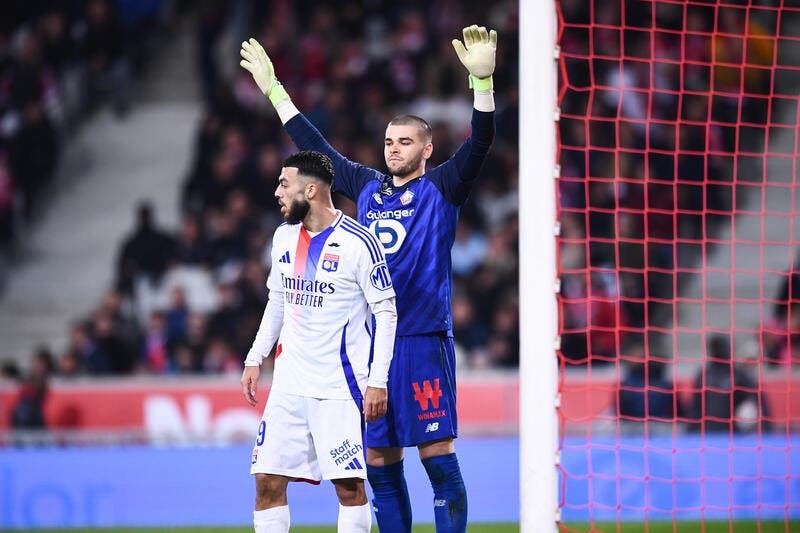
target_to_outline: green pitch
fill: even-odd
[[[703,528],[699,522],[678,522],[673,530],[672,522],[650,522],[646,529],[643,523],[621,523],[619,531],[616,523],[595,523],[593,528],[587,523],[565,523],[560,531],[572,531],[582,533],[671,533],[675,532],[686,533],[695,533],[701,531],[708,533],[748,533],[759,531],[757,521],[738,521],[732,525],[727,522],[706,522]],[[124,529],[78,529],[36,530],[36,533],[156,533],[168,531],[179,533],[252,533],[252,527],[240,528],[192,528]],[[510,533],[519,531],[519,523],[493,523],[491,524],[470,524],[466,530],[470,533]],[[760,533],[800,533],[800,521],[782,522],[761,522]],[[336,526],[321,526],[317,527],[292,527],[292,533],[335,533]],[[435,533],[435,528],[431,523],[413,527],[414,533]],[[377,533],[377,527],[373,527],[372,532]]]

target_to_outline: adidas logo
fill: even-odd
[[[354,459],[343,469],[348,470],[359,470],[364,469],[358,460],[358,459]]]
[[[278,261],[280,263],[287,263],[287,264],[291,262],[290,260],[290,256],[289,251],[286,251],[283,255]]]

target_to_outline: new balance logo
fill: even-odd
[[[341,246],[337,243],[335,242],[331,242],[327,244],[329,245],[327,246],[332,247],[338,247]]]
[[[287,264],[291,262],[290,260],[290,256],[289,251],[286,251],[283,255],[278,261],[280,263],[285,263]]]
[[[438,431],[437,430],[439,429],[439,424],[440,423],[436,422],[435,423],[431,423],[427,424],[426,428],[425,433]]]
[[[354,459],[343,469],[348,470],[359,470],[364,469],[358,460],[358,459]]]

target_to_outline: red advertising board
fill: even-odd
[[[259,393],[259,406],[251,407],[244,401],[237,378],[217,377],[195,379],[141,378],[90,380],[74,382],[53,382],[44,408],[48,426],[53,429],[129,431],[146,435],[151,440],[175,441],[249,439],[261,415],[269,384],[262,381]],[[519,380],[515,374],[469,376],[460,378],[458,388],[459,424],[462,434],[514,434],[518,431],[519,403]],[[591,380],[567,378],[563,384],[560,404],[567,432],[571,424],[585,424],[614,415],[614,400],[618,386],[612,375],[602,379]],[[772,376],[761,382],[774,422],[800,423],[800,376]],[[11,384],[0,385],[0,430],[9,429],[12,408],[18,396],[18,389]],[[691,380],[678,380],[678,390],[691,391]]]
[[[259,404],[252,408],[245,402],[237,379],[215,377],[198,379],[109,379],[72,382],[54,382],[50,387],[45,406],[45,416],[50,429],[70,430],[74,429],[143,432],[151,439],[169,441],[212,440],[249,439],[260,418],[270,383],[262,381],[258,392]],[[518,419],[518,380],[514,374],[478,379],[466,379],[459,383],[459,423],[464,433],[507,434],[516,432]],[[19,394],[15,386],[0,387],[0,430],[9,428],[12,408]],[[436,408],[431,401],[428,409]]]

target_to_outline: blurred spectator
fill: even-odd
[[[676,392],[674,382],[666,376],[667,364],[647,357],[642,336],[637,336],[629,342],[626,351],[625,371],[618,390],[616,400],[621,427],[625,431],[642,432],[646,424],[647,432],[671,432],[674,428],[674,422],[677,418],[685,416],[682,402]]]
[[[165,313],[167,338],[169,343],[173,344],[181,342],[185,340],[187,334],[189,313],[190,313],[184,288],[180,286],[176,286],[171,289],[169,305]]]
[[[44,414],[44,405],[47,394],[47,381],[32,377],[28,377],[22,381],[16,401],[12,410],[11,425],[13,429],[18,430],[44,429],[46,426],[46,422]]]
[[[800,361],[800,255],[784,277],[779,289],[771,314],[767,316],[763,325],[762,338],[764,357],[767,362],[774,364],[793,364]]]
[[[18,365],[16,361],[10,360],[4,360],[0,365],[0,379],[3,379],[13,381],[17,381],[21,376],[21,372]]]
[[[22,109],[19,128],[9,144],[9,158],[22,194],[24,213],[28,218],[33,216],[42,186],[52,177],[58,155],[57,136],[55,130],[39,101],[29,100]]]
[[[715,334],[710,337],[707,344],[706,365],[700,369],[695,382],[694,394],[689,412],[690,428],[695,431],[722,432],[743,432],[768,429],[769,409],[756,379],[734,362],[729,335]]]
[[[620,295],[616,284],[616,276],[607,270],[603,273],[597,272],[591,276],[591,284],[587,286],[587,276],[583,274],[564,276],[561,289],[562,297],[563,320],[562,351],[563,356],[577,363],[591,362],[595,364],[612,362],[616,359],[618,343],[626,337],[627,317],[623,308],[620,304]]]
[[[233,350],[230,344],[222,338],[213,338],[209,344],[207,353],[204,362],[204,370],[209,373],[218,373],[241,374],[243,367],[243,358],[237,352]]]
[[[101,312],[109,316],[113,323],[113,327],[115,334],[125,348],[128,353],[136,353],[141,342],[142,333],[132,311],[131,305],[123,299],[122,294],[118,291],[112,289],[107,291],[103,298],[98,309]]]
[[[48,381],[52,375],[56,372],[55,361],[50,349],[45,346],[41,346],[35,350],[33,357],[30,374],[33,379],[41,381]]]
[[[15,199],[15,195],[14,182],[11,175],[6,154],[0,151],[0,249],[11,244],[14,237]]]
[[[483,357],[479,350],[486,345],[490,330],[489,326],[477,316],[474,305],[470,298],[460,293],[455,293],[452,303],[453,325],[453,332],[456,344],[464,353],[464,360],[459,362],[468,366],[488,366],[490,362],[478,359]]]
[[[87,94],[86,98],[90,107],[94,106],[100,94],[105,93],[111,94],[116,113],[121,116],[127,112],[130,105],[130,65],[128,55],[126,33],[121,24],[115,4],[108,0],[89,0],[86,10],[86,28],[83,44],[88,65]]]
[[[70,333],[70,340],[67,348],[59,360],[59,374],[70,377],[84,373],[87,369],[87,362],[94,357],[95,347],[95,343],[92,337],[89,325],[86,321],[79,321],[72,326]]]
[[[18,430],[44,429],[47,425],[44,413],[44,406],[47,395],[49,381],[54,369],[53,357],[47,347],[40,347],[34,352],[31,371],[21,382],[16,402],[12,409],[11,425],[13,429]]]
[[[503,368],[516,368],[519,364],[519,327],[518,304],[516,300],[516,294],[499,295],[498,299],[501,303],[495,312],[492,321],[492,327],[487,346],[488,358],[492,366]]]
[[[168,329],[166,320],[164,314],[157,312],[153,312],[149,319],[145,337],[141,359],[141,367],[143,371],[156,374],[163,374],[168,372],[171,361],[168,345]]]
[[[451,249],[452,265],[454,275],[461,276],[468,276],[485,260],[488,245],[486,236],[468,221],[464,221],[458,225],[454,243]]]
[[[208,333],[208,321],[205,315],[197,313],[189,315],[186,340],[182,343],[191,353],[191,368],[196,371],[203,371],[203,363],[208,345],[209,334]]]
[[[127,373],[133,371],[135,360],[135,353],[125,343],[115,325],[114,318],[109,312],[101,308],[95,311],[92,319],[91,330],[86,332],[90,338],[86,341],[90,349],[84,363],[88,372],[94,375]]]
[[[152,206],[147,202],[142,202],[137,209],[137,224],[133,233],[126,238],[120,249],[117,261],[117,276],[116,287],[122,294],[129,296],[133,294],[135,285],[140,278],[152,284],[158,284],[172,259],[176,248],[175,239],[155,226]]]
[[[204,264],[209,261],[211,253],[208,242],[205,237],[200,223],[197,218],[187,214],[183,219],[176,246],[175,259],[180,263],[192,265]]]

